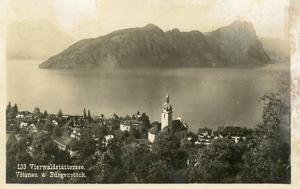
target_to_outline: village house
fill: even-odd
[[[240,137],[238,136],[233,136],[232,139],[234,139],[235,143],[238,143],[240,139]]]
[[[61,151],[65,151],[69,152],[70,156],[73,157],[77,155],[78,153],[78,152],[70,148],[69,144],[71,143],[72,139],[69,137],[59,137],[61,138],[57,138],[53,140],[54,142]]]
[[[52,123],[54,126],[58,126],[58,122],[57,121],[53,119],[52,122]]]
[[[74,127],[76,128],[72,128],[72,131],[70,137],[76,139],[76,140],[80,140],[82,135],[82,133],[80,132],[82,132],[80,128]]]
[[[19,113],[16,115],[17,120],[18,119],[24,118],[24,115]]]
[[[132,118],[135,119],[140,119],[142,117],[142,113],[141,115],[139,111],[137,111],[137,113],[132,115]]]
[[[121,122],[120,126],[120,130],[123,131],[128,131],[129,132],[131,128],[132,125],[130,120],[126,120],[122,122]]]
[[[36,133],[38,132],[38,130],[35,124],[31,123],[33,124],[30,124],[27,128],[29,132]]]
[[[98,136],[97,138],[95,134],[93,134],[93,138],[96,144],[95,144],[97,148],[98,146],[99,148],[100,144],[99,141],[100,143],[100,138]]]
[[[28,126],[28,123],[26,122],[21,122],[19,126],[20,128],[24,128]]]
[[[137,128],[142,125],[142,121],[140,119],[142,116],[139,112],[138,110],[137,114],[133,114],[131,117],[127,116],[127,118],[120,123],[120,130],[123,131],[128,131],[128,132],[133,128]]]
[[[156,135],[160,132],[154,127],[153,127],[149,130],[148,135],[148,139],[152,144],[154,142]]]
[[[234,140],[235,143],[237,143],[241,141],[242,140],[246,140],[246,136],[249,132],[246,128],[242,128],[238,127],[228,126],[229,127],[224,127],[218,128],[218,130],[214,132],[212,129],[204,128],[200,128],[198,132],[198,139],[197,144],[200,144],[209,145],[213,139],[214,140],[221,138],[228,138]]]
[[[105,145],[106,147],[110,141],[114,139],[114,136],[110,134],[109,135],[105,135],[103,141],[103,142]]]
[[[27,111],[21,111],[17,114],[20,116],[24,118],[25,117],[26,118],[30,118],[30,120],[33,116],[33,114],[31,112]]]

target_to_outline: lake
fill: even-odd
[[[60,107],[65,114],[82,114],[83,108],[90,109],[92,116],[103,114],[110,117],[113,113],[123,116],[134,113],[138,110],[147,113],[152,121],[160,120],[161,106],[167,91],[170,96],[170,102],[174,109],[173,118],[180,117],[189,125],[191,130],[195,131],[200,127],[206,126],[212,128],[231,125],[247,127],[254,127],[261,119],[262,108],[259,98],[268,92],[276,92],[280,86],[279,77],[289,77],[289,64],[277,64],[256,68],[194,68],[162,69],[118,69],[106,68],[101,70],[85,71],[63,70],[53,70],[39,69],[38,65],[43,60],[7,60],[7,101],[18,104],[19,109],[32,111],[35,107],[39,107],[43,112],[46,108],[49,113],[57,113]]]

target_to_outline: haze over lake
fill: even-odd
[[[39,69],[38,65],[43,60],[7,60],[7,100],[18,104],[19,109],[32,111],[37,105],[42,111],[46,109],[49,113],[57,113],[60,107],[65,114],[82,114],[83,108],[90,109],[92,116],[103,114],[110,117],[113,113],[123,116],[132,114],[138,111],[147,113],[152,121],[160,120],[161,107],[167,90],[170,96],[170,102],[174,108],[173,118],[180,117],[189,125],[191,130],[195,131],[200,127],[206,126],[212,128],[231,125],[253,127],[261,119],[261,103],[258,99],[268,92],[276,92],[280,86],[279,77],[289,77],[289,64],[274,64],[263,67],[249,68],[188,68],[166,69],[141,68],[135,69],[119,69],[107,68],[92,71],[58,70]]]

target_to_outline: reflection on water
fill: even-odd
[[[132,114],[139,110],[147,113],[152,121],[160,119],[160,108],[167,89],[170,95],[170,99],[174,109],[174,117],[182,117],[194,131],[203,126],[214,128],[221,125],[228,125],[253,126],[260,120],[261,110],[259,99],[264,93],[275,91],[279,88],[278,75],[283,74],[289,78],[288,64],[270,65],[260,68],[207,68],[153,69],[104,69],[96,71],[71,71],[38,69],[37,65],[42,61],[30,60],[10,60],[7,65],[7,93],[8,101],[16,102],[20,109],[31,110],[36,106],[56,113],[60,107],[66,114],[81,114],[84,107],[91,110],[92,115],[103,114],[109,116],[115,113],[122,115]]]

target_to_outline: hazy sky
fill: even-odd
[[[278,37],[282,38],[286,36],[288,0],[46,0],[12,0],[9,6],[8,19],[9,23],[26,21],[49,22],[75,39],[80,39],[90,37],[94,37],[108,33],[114,30],[131,27],[143,26],[148,23],[152,23],[157,25],[164,30],[168,30],[176,27],[184,31],[195,30],[199,30],[203,32],[210,31],[222,26],[226,25],[238,19],[253,22],[259,36],[274,37]]]

